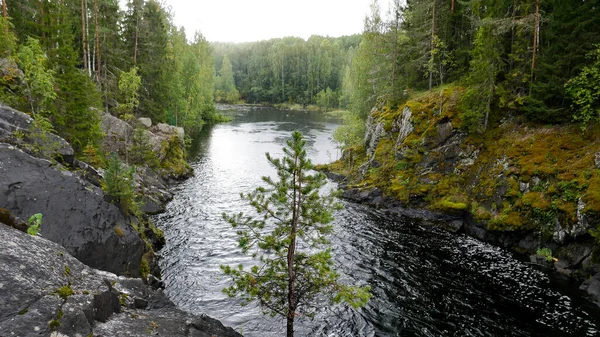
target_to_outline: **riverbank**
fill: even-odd
[[[530,256],[533,262],[552,267],[559,273],[582,283],[581,287],[596,303],[600,303],[600,267],[597,263],[597,244],[592,234],[597,230],[599,209],[597,193],[600,187],[598,156],[600,152],[600,140],[596,129],[582,133],[577,126],[548,127],[528,124],[516,118],[499,121],[483,136],[468,133],[461,129],[460,97],[464,92],[463,88],[450,86],[439,92],[422,94],[397,107],[379,106],[372,110],[367,122],[364,145],[346,150],[341,160],[327,167],[330,171],[344,177],[345,197],[360,202],[410,215],[422,215],[426,218],[450,220],[450,230],[463,232],[478,239]]]
[[[136,193],[144,196],[134,208],[126,208],[102,190],[104,171],[75,158],[73,149],[65,140],[45,130],[38,129],[35,121],[25,114],[4,106],[0,106],[0,220],[0,240],[6,248],[1,251],[2,271],[0,276],[0,335],[27,336],[37,334],[57,336],[94,335],[113,336],[119,334],[141,336],[152,333],[174,336],[202,333],[220,336],[239,336],[236,332],[209,318],[191,316],[180,311],[162,294],[160,276],[155,254],[164,244],[162,233],[153,226],[146,214],[160,212],[172,195],[167,189],[169,183],[189,177],[192,171],[184,160],[182,130],[159,124],[153,127],[149,121],[139,120],[144,126],[136,128],[109,115],[102,116],[106,136],[103,145],[111,153],[128,155],[133,162],[135,155],[152,154],[159,159],[155,166],[146,165],[134,175]],[[34,214],[42,214],[40,237],[25,234],[30,224],[25,220]],[[96,158],[90,150],[88,158]]]

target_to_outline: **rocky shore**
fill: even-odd
[[[140,145],[138,135],[142,135],[142,146],[156,155],[159,164],[138,169],[135,176],[137,193],[143,196],[140,214],[130,214],[119,207],[100,188],[103,172],[75,158],[73,150],[67,142],[52,133],[45,133],[40,137],[32,119],[28,115],[0,105],[0,242],[3,248],[0,253],[0,336],[143,336],[150,335],[173,336],[240,336],[237,332],[206,316],[194,316],[178,310],[162,293],[154,254],[165,241],[148,221],[146,214],[160,213],[172,197],[166,188],[170,182],[184,179],[192,173],[190,166],[181,162],[183,150],[183,130],[162,124],[152,126],[151,121],[141,120],[139,129],[110,115],[103,115],[104,147],[108,152],[126,156],[131,146]],[[26,219],[37,213],[44,215],[39,236],[28,235]]]
[[[424,94],[397,107],[375,106],[367,119],[364,143],[345,150],[341,160],[324,168],[330,177],[340,182],[344,198],[385,210],[392,213],[419,219],[441,226],[453,232],[463,233],[483,241],[529,256],[532,262],[552,269],[579,286],[596,304],[600,305],[600,268],[597,238],[592,235],[599,226],[600,194],[600,138],[596,129],[583,133],[575,127],[554,127],[527,125],[516,119],[503,121],[483,135],[467,133],[461,126],[459,104],[463,88],[451,87],[440,92]]]

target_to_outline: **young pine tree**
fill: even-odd
[[[255,265],[249,270],[245,270],[241,267],[221,266],[226,275],[232,277],[232,285],[224,290],[231,297],[239,296],[246,304],[256,301],[264,312],[285,317],[287,321],[287,337],[294,336],[294,322],[296,315],[310,316],[325,298],[334,303],[344,302],[356,308],[364,306],[371,296],[369,287],[358,287],[342,285],[338,281],[338,275],[333,268],[333,262],[327,234],[332,232],[332,212],[339,207],[333,195],[321,196],[318,191],[327,181],[322,173],[310,174],[313,165],[306,156],[305,143],[300,132],[296,131],[283,149],[285,156],[281,158],[274,158],[266,154],[268,161],[277,171],[278,181],[266,176],[262,178],[266,186],[257,188],[254,192],[242,195],[254,208],[259,218],[246,217],[241,213],[233,215],[223,214],[224,219],[238,230],[239,244],[245,254],[253,248],[258,248],[253,256],[258,258],[260,265]],[[266,233],[265,228],[271,229],[271,233]]]

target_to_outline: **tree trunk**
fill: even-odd
[[[391,89],[392,93],[392,97],[394,97],[395,91],[396,74],[397,70],[398,48],[398,40],[399,22],[400,14],[399,10],[400,10],[396,5],[395,12],[395,18],[394,45],[393,57],[392,70],[392,85]]]
[[[302,183],[301,181],[302,173],[301,169],[298,169],[298,173],[294,174],[293,181],[294,190],[293,195],[294,200],[293,205],[293,213],[290,234],[290,243],[288,247],[287,263],[288,265],[288,310],[286,318],[287,322],[287,337],[294,337],[294,320],[296,312],[295,276],[294,263],[296,244],[296,236],[300,213],[300,206],[302,198]],[[295,163],[296,168],[298,168],[298,159],[296,156]]]
[[[433,58],[434,41],[435,31],[435,20],[436,10],[435,1],[433,2],[432,19],[431,37],[430,48],[430,58]],[[433,73],[432,69],[429,69],[429,90],[432,90],[433,80]]]
[[[135,37],[135,41],[134,48],[133,61],[134,65],[136,65],[137,59],[138,38],[139,22],[139,18],[137,12],[136,14],[136,18]]]
[[[539,42],[540,19],[540,12],[539,14],[540,4],[540,0],[536,0],[536,6],[535,25],[534,30],[533,47],[533,51],[531,69],[531,75],[530,80],[532,84],[534,81],[534,72],[536,64],[537,48],[538,50]]]
[[[101,76],[101,64],[100,49],[99,38],[98,13],[98,9],[97,0],[94,0],[95,22],[95,37],[96,49],[97,71],[97,81],[100,82]]]
[[[451,5],[451,13],[454,13],[455,9],[455,0],[452,0]]]
[[[284,68],[284,57],[282,52],[282,67],[281,71],[282,83],[282,101],[285,102],[285,85]]]
[[[7,35],[9,31],[7,21],[8,18],[7,13],[7,6],[6,1],[8,0],[2,0],[2,5],[3,15],[5,23],[5,32]]]

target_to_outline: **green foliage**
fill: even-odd
[[[127,167],[125,164],[121,163],[117,155],[113,154],[109,160],[104,175],[104,179],[101,185],[104,192],[118,202],[123,210],[134,214],[137,212],[138,206],[135,197],[136,197],[134,189],[134,177],[135,167]]]
[[[130,153],[129,158],[131,163],[138,165],[146,165],[151,168],[157,168],[159,165],[159,160],[156,154],[153,152],[152,147],[149,141],[149,136],[147,131],[143,127],[137,126],[134,130],[132,145],[129,151]]]
[[[118,84],[119,91],[123,98],[123,103],[119,104],[118,109],[121,114],[134,114],[136,109],[139,104],[139,91],[141,84],[141,78],[138,74],[138,68],[134,66],[129,71],[125,72],[121,72]]]
[[[30,150],[35,154],[44,158],[53,159],[59,149],[60,145],[57,141],[53,141],[50,135],[55,132],[52,124],[49,119],[40,114],[36,114],[31,127],[27,135],[27,138],[30,142],[30,144],[25,144],[24,147]]]
[[[364,139],[365,129],[366,129],[365,124],[362,118],[356,114],[352,113],[344,115],[344,120],[343,124],[335,130],[333,137],[342,149],[354,146],[361,145]]]
[[[7,21],[4,17],[0,17],[0,58],[4,58],[9,57],[14,54],[17,49],[16,38],[12,30],[12,25],[8,19]]]
[[[182,142],[178,136],[172,136],[171,138],[163,142],[161,149],[164,154],[164,157],[159,166],[163,171],[163,174],[178,177],[187,175],[191,169],[187,161],[187,155],[183,146]]]
[[[19,66],[24,73],[27,89],[27,96],[32,113],[47,113],[52,100],[56,98],[56,94],[54,90],[54,71],[47,68],[47,58],[38,40],[34,38],[28,37],[26,43],[20,46],[17,56]]]
[[[471,53],[473,58],[470,63],[470,71],[466,80],[470,87],[462,99],[463,107],[462,126],[471,132],[483,132],[487,127],[495,92],[496,86],[496,77],[502,65],[498,48],[497,36],[494,35],[491,25],[483,25],[477,31],[474,43],[474,47]]]
[[[546,261],[551,262],[555,261],[554,260],[554,258],[552,254],[552,250],[549,248],[539,248],[536,253],[537,255],[546,259]]]
[[[600,121],[600,44],[598,44],[595,51],[589,55],[594,59],[591,65],[585,66],[577,76],[569,80],[565,85],[565,89],[568,96],[573,102],[573,108],[577,111],[574,115],[574,119],[581,123],[583,130],[587,128],[590,122],[595,121]]]
[[[42,220],[43,216],[41,213],[37,213],[33,215],[28,219],[28,227],[27,232],[28,234],[33,236],[37,236],[40,230],[41,224],[42,226]]]
[[[330,89],[332,88],[327,87],[326,89],[322,90],[318,93],[317,94],[316,98],[316,102],[318,106],[321,110],[326,112],[328,111],[330,107],[332,107],[337,100],[335,96],[335,93]]]
[[[223,57],[222,64],[219,72],[219,76],[216,80],[215,90],[215,98],[217,102],[232,103],[237,103],[239,100],[239,92],[235,85],[234,74],[231,62],[226,53]]]
[[[253,192],[242,195],[258,214],[258,218],[246,217],[242,213],[231,215],[223,214],[224,219],[237,229],[239,238],[238,243],[244,253],[248,253],[252,248],[253,255],[261,263],[245,271],[242,266],[221,266],[226,275],[232,277],[232,285],[223,290],[227,295],[240,297],[244,304],[256,301],[265,313],[287,317],[288,335],[293,328],[293,322],[296,315],[310,316],[315,308],[323,304],[316,297],[323,294],[334,303],[342,302],[358,307],[365,305],[370,296],[370,287],[352,287],[340,284],[338,280],[338,275],[333,268],[333,263],[327,235],[332,232],[333,211],[341,206],[334,201],[334,195],[320,195],[319,190],[326,182],[326,177],[322,173],[308,174],[313,167],[311,162],[306,156],[305,143],[300,132],[295,131],[284,150],[284,158],[274,158],[267,154],[267,160],[277,171],[278,182],[269,177],[262,177],[265,187],[259,187]]]

